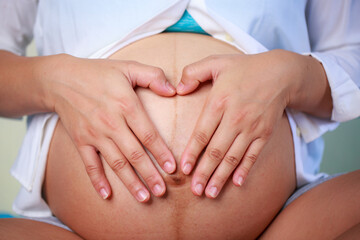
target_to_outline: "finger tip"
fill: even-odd
[[[167,96],[175,96],[173,95],[177,94],[177,92],[175,88],[173,89],[167,89],[167,94],[166,92]]]
[[[168,172],[171,174],[175,173],[177,169],[176,166],[177,165],[175,165],[172,171]]]
[[[191,188],[192,191],[194,195],[198,196],[202,196],[202,195],[204,192],[204,185],[201,183],[194,183]]]
[[[236,186],[240,187],[244,184],[245,178],[244,176],[240,175],[238,176],[233,178],[233,182]]]
[[[166,189],[165,189],[160,193],[154,194],[153,192],[154,196],[160,198],[158,197],[163,197],[166,192]]]
[[[186,94],[186,93],[181,92],[177,91],[176,94],[180,96],[182,96]]]
[[[187,90],[188,87],[181,81],[176,87],[176,93],[180,95],[182,95],[186,94]]]
[[[148,197],[144,200],[138,202],[142,203],[147,203],[150,199],[150,197]]]
[[[189,175],[191,173],[192,169],[192,167],[190,163],[184,163],[182,169],[182,171],[185,175]]]
[[[199,197],[203,194],[199,194],[193,189],[191,189],[192,193],[196,196],[200,196]]]
[[[149,201],[150,199],[150,194],[148,193],[146,197],[147,198],[142,199],[138,199],[139,202],[141,203],[145,203]]]
[[[213,196],[206,192],[205,193],[206,197],[210,199],[215,199],[216,197],[217,196]]]
[[[208,189],[207,188],[204,192],[205,196],[208,198],[213,199],[214,197],[210,194]]]
[[[176,88],[168,81],[166,81],[165,84],[165,91],[166,91],[168,95],[172,95],[176,94]]]
[[[161,90],[155,89],[157,90],[153,89],[152,89],[155,93],[161,96],[166,97],[171,97],[175,95],[176,93],[175,89],[174,91],[171,91],[167,89],[159,89]]]
[[[175,172],[176,170],[176,163],[174,159],[173,161],[169,160],[171,161],[166,161],[163,166],[163,169],[166,173],[171,174]]]
[[[105,200],[109,198],[111,194],[111,191],[110,190],[105,188],[106,187],[104,187],[100,189],[99,192],[100,196]]]
[[[165,195],[166,191],[166,187],[164,187],[164,189],[162,193],[157,196],[157,197],[161,197]]]
[[[185,89],[185,87],[183,88],[178,89],[180,88],[176,88],[176,93],[179,95],[185,95],[190,92],[191,92],[191,89]]]

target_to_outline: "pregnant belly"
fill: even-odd
[[[84,238],[89,239],[254,239],[261,233],[276,215],[295,187],[294,155],[292,139],[289,124],[285,115],[276,127],[272,137],[259,157],[243,186],[238,188],[228,181],[217,199],[194,196],[190,189],[191,176],[185,176],[179,170],[180,156],[185,147],[211,87],[209,83],[203,85],[195,92],[187,96],[176,96],[171,98],[159,97],[147,89],[137,89],[136,91],[150,117],[176,158],[178,171],[171,175],[167,175],[154,163],[164,178],[167,188],[166,194],[160,198],[152,197],[148,203],[138,203],[104,161],[103,165],[113,191],[112,197],[108,200],[102,200],[96,193],[91,184],[79,155],[60,122],[57,125],[50,148],[44,185],[44,195],[55,216]],[[231,46],[207,36],[181,33],[168,33],[158,35],[141,40],[130,45],[112,55],[111,59],[132,60],[162,68],[169,80],[176,86],[180,80],[183,67],[191,63],[213,54],[243,54]]]

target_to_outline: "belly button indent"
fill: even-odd
[[[178,186],[182,185],[186,183],[186,178],[188,177],[181,172],[177,172],[171,175],[167,175],[164,180],[165,180],[167,184],[174,186]]]

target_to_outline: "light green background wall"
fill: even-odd
[[[327,133],[324,137],[325,141],[325,151],[322,164],[321,166],[321,170],[328,173],[332,173],[343,172],[360,169],[360,118],[349,122],[343,123],[338,127],[335,131]]]
[[[322,171],[330,173],[344,172],[353,170],[360,169],[360,118],[347,123],[341,124],[340,127],[333,132],[327,133],[325,136],[326,147],[325,149],[324,160],[321,167]],[[25,133],[25,118],[22,120],[12,120],[0,118],[0,212],[5,211],[12,213],[11,206],[14,199],[20,186],[16,180],[10,175],[9,171],[15,159],[23,137]],[[33,57],[36,53],[33,43],[31,44],[28,50],[28,55]]]

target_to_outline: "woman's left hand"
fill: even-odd
[[[188,175],[192,171],[201,152],[206,146],[206,150],[195,171],[192,180],[191,189],[195,195],[202,195],[205,188],[206,197],[215,198],[219,193],[233,171],[233,184],[241,186],[265,145],[271,136],[274,127],[288,105],[292,94],[297,90],[297,86],[304,76],[302,73],[307,66],[303,58],[312,58],[281,50],[274,50],[265,53],[250,55],[237,54],[233,55],[214,55],[185,67],[183,73],[181,81],[177,88],[177,93],[181,95],[187,94],[195,90],[202,81],[213,80],[213,86],[205,103],[194,130],[181,158],[181,170]]]

